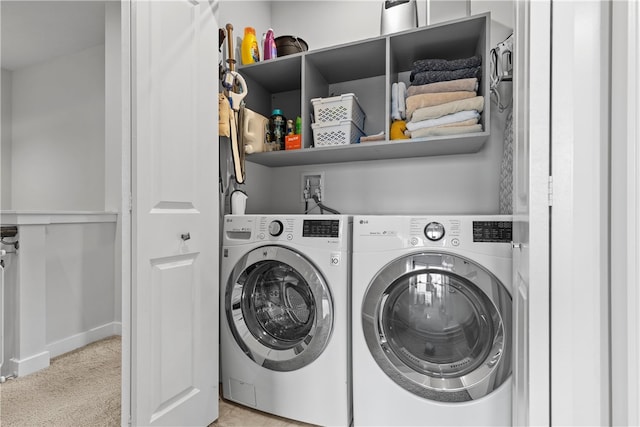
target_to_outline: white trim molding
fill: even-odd
[[[610,2],[582,1],[552,1],[552,172],[553,176],[551,298],[551,425],[611,425],[610,408],[610,288],[609,283],[610,235],[609,230],[610,152],[610,37],[611,33]]]
[[[122,326],[120,322],[111,322],[95,328],[65,338],[52,343],[47,344],[46,348],[49,352],[52,358],[100,340],[115,335],[120,336],[121,334]]]
[[[638,70],[640,66],[640,7],[636,1],[612,2],[612,47],[611,146],[611,307],[611,357],[612,425],[640,425],[640,367],[640,276],[639,266],[640,252],[640,87],[638,81]]]

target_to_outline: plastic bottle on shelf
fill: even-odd
[[[260,57],[259,48],[255,33],[255,29],[252,27],[244,27],[244,37],[241,44],[241,54],[242,64],[245,65],[260,61]]]
[[[271,116],[269,120],[271,141],[277,146],[279,150],[284,150],[285,148],[286,122],[286,118],[280,109],[274,109]]]
[[[295,134],[299,134],[298,135],[302,133],[302,121],[300,116],[297,116],[295,122]]]
[[[265,36],[263,46],[263,55],[265,60],[272,59],[277,57],[277,50],[273,30],[269,28]]]

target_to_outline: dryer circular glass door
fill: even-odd
[[[420,253],[399,258],[387,265],[374,277],[363,299],[362,313],[363,331],[369,350],[380,367],[391,379],[407,390],[419,396],[432,400],[451,402],[474,400],[489,394],[506,380],[511,372],[511,298],[508,291],[494,275],[462,256],[444,253]]]
[[[225,308],[227,320],[236,342],[248,356],[258,364],[268,369],[278,371],[291,371],[306,366],[320,355],[328,343],[333,323],[333,306],[330,291],[322,275],[312,263],[299,253],[284,247],[276,246],[265,246],[253,250],[242,257],[231,272],[225,291]]]

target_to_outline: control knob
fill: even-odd
[[[269,233],[270,235],[276,237],[281,235],[284,229],[282,222],[278,220],[273,220],[269,225],[269,229],[268,227]]]
[[[443,224],[436,222],[431,222],[425,227],[424,232],[425,236],[431,241],[437,241],[443,238],[445,234],[445,230]]]

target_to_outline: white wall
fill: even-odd
[[[324,170],[326,195],[325,204],[344,213],[471,213],[486,214],[498,212],[500,166],[506,113],[499,113],[492,102],[492,135],[482,151],[474,155],[433,157],[429,158],[276,168],[268,168],[247,162],[247,176],[245,190],[249,196],[247,213],[303,213],[305,204],[300,201],[300,172]],[[238,37],[240,28],[251,24],[259,35],[271,25],[277,35],[290,34],[303,38],[309,45],[311,50],[367,38],[379,36],[381,1],[308,1],[302,2],[280,1],[271,2],[270,13],[263,12],[267,2],[223,1],[220,8],[220,25],[231,21]],[[469,11],[473,14],[492,11],[492,45],[506,38],[513,29],[513,3],[508,1],[474,1],[459,1],[449,8],[435,2],[432,8],[432,23],[466,16]],[[424,15],[431,11],[420,12],[420,22],[426,22]],[[510,88],[506,87],[503,99],[510,97]],[[328,22],[336,29],[329,29]]]
[[[272,25],[276,35],[292,35],[300,37],[308,43],[310,50],[333,46],[353,41],[380,36],[380,22],[383,1],[360,0],[362,1],[308,1],[302,2],[276,1],[272,2]]]
[[[272,26],[271,2],[265,1],[225,0],[221,0],[217,18],[218,23],[220,27],[224,27],[228,24],[233,25],[233,37],[234,57],[240,64],[240,47],[242,39],[244,35],[244,28],[250,26],[255,28],[256,36],[260,41],[262,35],[268,28]],[[222,50],[224,60],[228,59],[228,38],[226,38]]]
[[[45,273],[46,277],[46,342],[48,346],[57,344],[67,350],[61,342],[72,340],[74,336],[84,336],[93,330],[120,321],[115,312],[114,265],[114,247],[116,224],[112,222],[104,223],[51,224],[47,226],[45,251],[46,255]],[[56,351],[52,349],[52,357],[56,355]],[[111,334],[110,328],[106,336]]]
[[[104,44],[77,53],[14,71],[13,75],[12,110],[12,186],[13,190],[11,210],[30,210],[103,211],[105,201],[105,170],[104,135],[105,131]]]
[[[0,168],[1,173],[0,178],[0,207],[3,209],[11,209],[11,203],[12,188],[11,181],[12,148],[11,139],[12,129],[11,116],[12,72],[8,70],[2,69],[1,72],[1,117],[1,134],[0,157],[1,161]]]

